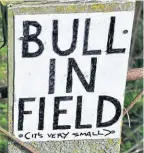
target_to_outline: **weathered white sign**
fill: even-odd
[[[94,139],[120,138],[121,124],[126,77],[131,38],[132,26],[134,11],[130,12],[96,13],[55,14],[27,15],[15,15],[15,52],[14,87],[14,134],[23,141],[37,141],[60,140]]]

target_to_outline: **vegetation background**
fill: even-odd
[[[139,100],[139,101],[129,113],[131,122],[131,129],[129,126],[127,116],[124,117],[123,122],[122,138],[121,149],[121,153],[143,153],[143,102],[143,98]],[[131,57],[129,63],[129,68],[139,68],[143,67],[143,9],[140,10],[140,15],[136,17],[138,22],[134,30],[135,31],[133,37],[136,40],[132,42],[135,43],[131,46],[134,46],[131,51],[132,55],[132,59]],[[127,82],[127,84],[125,94],[125,107],[127,107],[130,103],[140,91],[143,87],[143,81],[142,79],[140,80]],[[7,46],[6,46],[1,49],[0,50],[0,87],[6,86],[7,84]],[[2,99],[4,100],[0,100],[0,126],[1,126],[5,129],[7,129],[7,99]],[[6,153],[7,151],[7,141],[5,137],[0,134],[0,153]],[[3,41],[2,19],[1,12],[0,14],[0,46],[2,45]],[[142,2],[137,2],[137,5],[142,5]],[[4,17],[3,20],[7,20]]]

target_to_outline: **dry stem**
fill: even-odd
[[[10,133],[6,131],[6,130],[1,127],[0,128],[0,133],[4,134],[4,136],[5,136],[12,140],[16,142],[24,148],[31,153],[37,153],[37,151],[35,149],[30,146],[28,146],[23,142],[18,139]]]
[[[143,73],[144,75],[144,68],[136,68],[134,69],[130,69],[127,74],[127,81],[131,81],[141,79],[144,77]]]
[[[127,112],[129,112],[131,109],[137,102],[144,94],[144,89],[142,90],[141,91],[134,99],[127,108],[125,112],[124,110],[123,116],[125,116]]]

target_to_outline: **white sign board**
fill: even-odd
[[[20,15],[15,16],[15,53],[14,86],[14,135],[23,141],[71,140],[86,139],[97,139],[120,138],[123,104],[127,70],[133,20],[134,12],[91,13],[59,14]]]

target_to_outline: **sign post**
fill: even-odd
[[[85,4],[68,2],[43,3],[41,2],[27,2],[18,4],[12,4],[8,6],[9,40],[8,54],[9,64],[9,129],[17,138],[29,145],[33,146],[41,153],[61,152],[64,153],[79,153],[86,152],[90,153],[99,152],[119,152],[121,132],[122,117],[125,86],[131,38],[134,13],[134,2],[109,2],[105,3],[101,2],[89,2]],[[14,153],[25,152],[21,149],[10,142],[9,147],[9,152]]]

